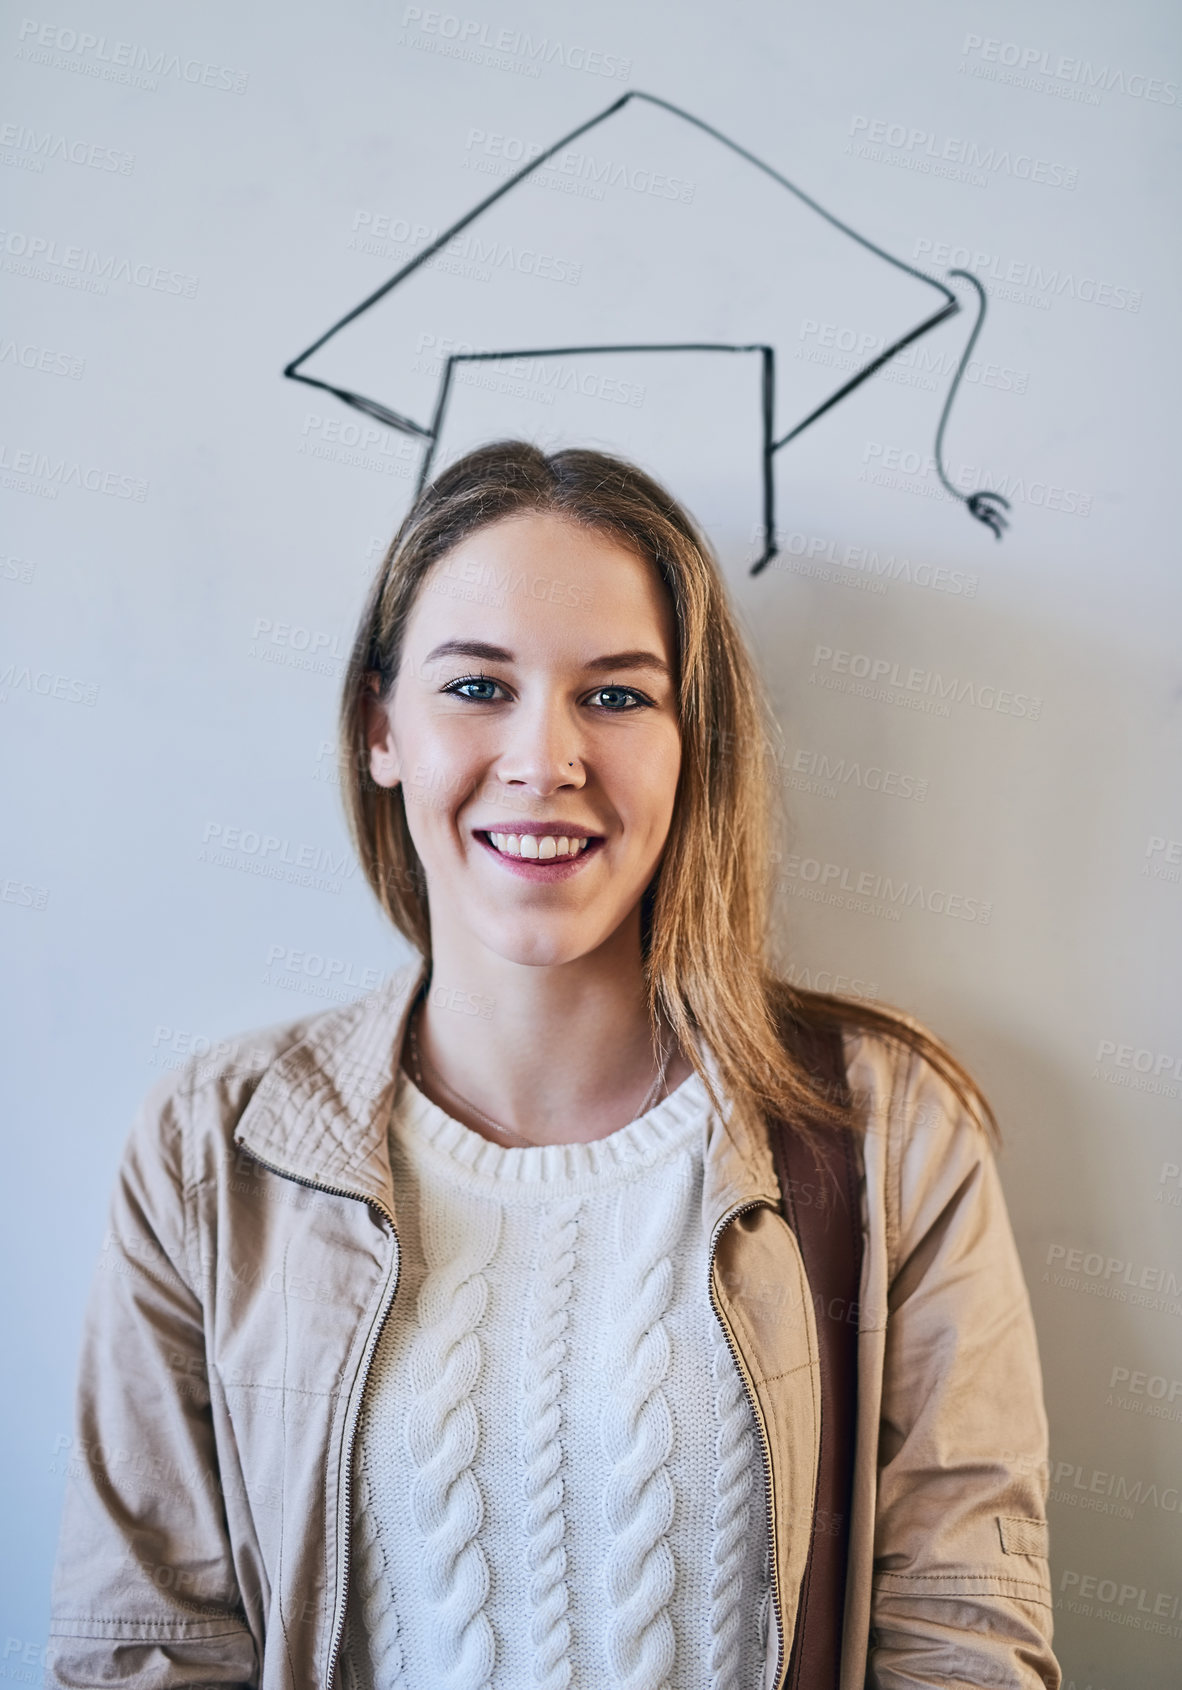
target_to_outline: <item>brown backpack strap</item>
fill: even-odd
[[[787,1123],[776,1121],[769,1134],[786,1217],[798,1240],[814,1306],[820,1359],[821,1393],[820,1459],[810,1542],[786,1684],[787,1690],[838,1690],[853,1484],[856,1418],[858,1309],[862,1258],[860,1177],[853,1134],[818,1128],[815,1148]],[[796,1050],[829,1095],[848,1093],[840,1031],[811,1029],[798,1035]]]

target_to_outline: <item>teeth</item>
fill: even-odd
[[[578,855],[590,842],[584,838],[572,838],[564,836],[534,835],[518,835],[492,832],[489,836],[497,850],[504,854],[539,860],[547,860],[558,857]]]

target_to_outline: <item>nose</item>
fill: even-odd
[[[518,707],[506,723],[505,738],[492,770],[502,786],[544,797],[563,789],[580,789],[587,781],[582,760],[583,747],[579,731],[566,709],[557,703],[538,701],[533,707]]]

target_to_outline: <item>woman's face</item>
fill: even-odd
[[[615,539],[555,515],[530,512],[483,526],[436,562],[422,583],[406,629],[400,670],[390,700],[371,705],[370,767],[379,785],[403,785],[409,830],[427,876],[433,950],[454,957],[476,942],[509,961],[536,966],[565,963],[595,951],[631,920],[639,937],[639,901],[657,866],[670,826],[680,766],[673,610],[654,567]]]

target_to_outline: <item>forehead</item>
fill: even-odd
[[[445,638],[472,635],[514,651],[526,643],[588,655],[645,642],[672,661],[676,628],[668,593],[654,565],[617,536],[550,513],[531,512],[498,520],[467,536],[432,564],[417,595],[406,640],[423,652]]]

